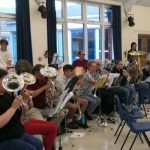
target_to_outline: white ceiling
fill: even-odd
[[[135,5],[145,6],[146,7],[150,7],[150,0],[136,0]],[[133,3],[131,2],[135,0],[111,0],[113,1],[117,1],[127,3]]]
[[[126,13],[127,13],[133,9],[131,8],[135,5],[138,5],[148,7],[150,7],[150,0],[112,0],[110,1],[122,2],[124,5],[124,9],[125,7]]]

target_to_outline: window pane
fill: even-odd
[[[69,2],[67,2],[67,17],[70,19],[81,19],[82,18],[81,15],[81,3]]]
[[[112,34],[112,28],[110,27],[111,28],[106,28],[105,31],[105,59],[113,59],[113,50],[112,45],[113,47],[112,42],[113,39]]]
[[[82,50],[83,50],[84,39],[83,24],[72,23],[68,23],[68,44],[69,58],[70,58],[69,62],[71,63],[78,58],[78,52]]]
[[[16,5],[15,0],[0,0],[0,12],[3,13],[16,14]]]
[[[101,30],[100,25],[87,25],[88,39],[88,60],[99,58],[101,59],[101,48],[102,50],[101,45],[102,47],[101,42],[101,35],[102,37],[101,32]]]
[[[57,0],[55,2],[56,12],[56,16],[57,18],[61,18],[62,16],[62,5],[61,1]]]
[[[91,5],[88,4],[87,7],[87,20],[92,21],[99,21],[100,19],[99,14],[99,10],[100,12],[99,6],[95,6]]]
[[[15,64],[17,60],[17,56],[16,43],[16,21],[10,20],[6,21],[0,21],[0,29],[1,29],[0,31],[1,39],[5,39],[8,40],[9,43],[8,48],[8,49],[11,53],[13,58],[13,62],[11,63]]]
[[[63,43],[63,28],[62,24],[57,24],[57,46],[58,58],[58,62],[61,63],[64,61],[64,56]]]
[[[108,7],[105,7],[104,10],[104,22],[112,22],[112,9]]]

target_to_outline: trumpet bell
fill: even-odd
[[[17,92],[21,90],[24,86],[24,80],[19,76],[15,74],[10,74],[6,76],[5,76],[2,81],[2,84],[3,88],[9,92]]]
[[[44,67],[40,69],[40,73],[44,76],[51,78],[58,76],[57,75],[57,70],[55,68],[51,67]]]
[[[36,78],[34,77],[35,76],[30,73],[24,72],[25,73],[21,73],[20,76],[24,81],[24,84],[29,85],[31,85],[35,83],[36,82]]]

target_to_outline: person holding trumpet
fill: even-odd
[[[15,98],[3,88],[2,84],[3,78],[7,75],[7,71],[0,69],[0,149],[11,150],[9,149],[26,150],[41,150],[43,149],[43,145],[41,141],[32,136],[32,135],[25,133],[23,125],[22,125],[20,120],[21,116],[21,107],[23,100],[22,96],[16,96]]]

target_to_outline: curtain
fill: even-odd
[[[115,60],[120,59],[122,59],[122,47],[121,40],[122,42],[121,33],[121,7],[119,6],[112,6],[113,18],[112,26],[113,28],[113,42],[114,54],[114,58]]]
[[[47,9],[48,13],[47,24],[47,35],[48,51],[48,63],[51,64],[53,56],[53,54],[57,52],[56,36],[56,17],[55,4],[55,0],[49,0],[45,1],[47,2]]]
[[[31,38],[30,23],[30,19],[29,4],[29,0],[16,0],[16,23],[17,39],[17,58],[18,60],[23,59],[24,59],[28,60],[31,64],[33,63],[32,60],[32,51]]]

